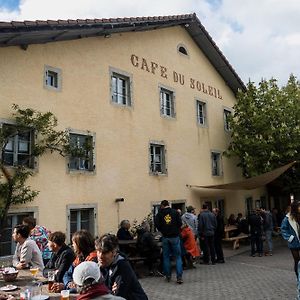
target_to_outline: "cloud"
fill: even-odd
[[[300,0],[262,0],[258,1],[248,0],[167,0],[162,1],[158,0],[60,0],[22,0],[18,8],[14,12],[0,7],[0,20],[17,20],[100,18],[135,16],[146,16],[182,14],[196,12],[200,20],[242,79],[247,82],[249,78],[257,83],[262,78],[277,78],[281,84],[286,83],[289,74],[294,73],[300,80],[300,62],[299,58],[300,30]]]

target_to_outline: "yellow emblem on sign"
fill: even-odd
[[[167,214],[164,218],[164,219],[166,223],[167,224],[171,223],[172,219],[171,215],[169,214]]]

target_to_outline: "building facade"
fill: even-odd
[[[241,170],[236,167],[237,161],[222,156],[230,141],[230,129],[227,118],[236,102],[235,94],[239,88],[244,89],[244,85],[194,14],[174,17],[97,20],[2,23],[0,30],[0,91],[0,120],[2,125],[10,122],[12,104],[16,103],[22,108],[30,107],[43,112],[50,111],[58,118],[59,130],[68,129],[72,142],[79,146],[88,143],[93,146],[84,158],[73,156],[65,158],[55,154],[44,155],[32,167],[35,173],[29,182],[32,188],[41,191],[33,202],[10,209],[9,228],[20,222],[24,215],[33,214],[38,222],[53,231],[60,230],[67,232],[68,237],[76,230],[86,228],[96,235],[116,231],[121,219],[141,220],[157,207],[161,200],[168,199],[174,207],[184,210],[186,205],[193,205],[199,210],[202,203],[207,202],[213,207],[218,206],[227,214],[240,212],[244,213],[262,202],[265,196],[265,189],[246,191],[218,191],[206,189],[190,189],[189,184],[219,184],[242,180]],[[6,146],[6,164],[12,167],[21,162],[22,156],[30,152],[30,136],[18,137]],[[8,241],[1,254],[7,254],[11,246]]]

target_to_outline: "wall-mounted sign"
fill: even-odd
[[[156,62],[150,61],[142,57],[132,54],[131,57],[131,62],[133,66],[149,73],[160,76],[165,79],[172,78],[173,82],[179,84],[183,86],[188,85],[192,89],[198,90],[198,91],[208,95],[222,100],[223,99],[219,89],[198,80],[194,78],[186,76],[185,75],[175,71],[175,70],[171,71],[166,67],[161,65]]]

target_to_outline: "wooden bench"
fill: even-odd
[[[228,237],[223,239],[223,241],[233,241],[233,248],[234,250],[239,248],[239,242],[241,239],[245,239],[249,237],[249,235],[245,234],[240,234],[240,235],[233,237]]]

